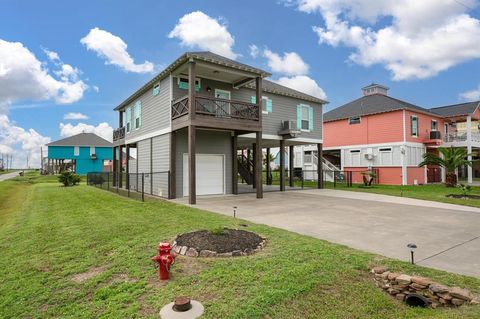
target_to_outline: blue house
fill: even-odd
[[[67,170],[72,171],[80,175],[84,175],[90,172],[99,172],[109,170],[113,156],[113,147],[112,143],[92,133],[82,133],[70,137],[47,144],[48,150],[48,160],[44,169],[49,173],[60,173]]]

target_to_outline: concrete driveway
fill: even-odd
[[[0,175],[0,182],[8,179],[13,178],[19,175],[19,172],[17,171],[13,172]]]
[[[255,199],[255,194],[246,194],[235,196],[211,197],[197,198],[197,207],[203,209],[232,216],[232,206],[238,206],[237,216],[252,222],[264,224],[288,230],[390,257],[409,261],[410,255],[406,245],[413,242],[419,247],[415,255],[418,264],[457,273],[480,277],[480,209],[463,206],[389,196],[354,192],[330,190],[316,190],[265,193],[263,201]]]

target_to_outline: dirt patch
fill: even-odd
[[[73,276],[71,280],[77,283],[82,283],[85,281],[98,275],[105,271],[106,267],[92,267],[94,268],[90,268],[87,272],[77,274]]]
[[[447,194],[449,195],[444,195],[449,198],[466,199],[476,199],[476,200],[480,199],[480,196],[478,195],[474,195],[452,194]]]
[[[194,248],[198,251],[207,250],[219,253],[225,253],[235,251],[243,251],[248,248],[253,250],[257,248],[259,244],[263,241],[263,238],[255,233],[243,230],[228,229],[224,229],[222,233],[215,233],[205,230],[197,231],[179,235],[176,240],[177,246],[185,246]]]

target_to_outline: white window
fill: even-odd
[[[360,116],[354,116],[349,118],[349,123],[350,125],[355,124],[359,124],[360,122]]]
[[[141,124],[141,118],[142,108],[141,101],[137,101],[135,104],[134,109],[134,121],[135,129],[136,129],[140,128]]]
[[[311,164],[313,160],[312,157],[312,151],[305,151],[304,156],[304,163],[307,164]]]
[[[437,121],[435,120],[431,120],[431,130],[433,131],[437,131]]]
[[[410,123],[411,129],[411,136],[418,137],[419,129],[419,124],[418,117],[413,115],[409,118],[411,119]]]
[[[160,83],[158,83],[153,86],[153,90],[152,92],[153,96],[155,96],[159,95],[160,91]]]
[[[360,153],[360,150],[358,149],[354,149],[356,150],[350,150],[350,153]]]
[[[301,129],[304,130],[309,130],[310,126],[310,106],[304,105],[302,105],[301,122]]]
[[[79,146],[75,146],[74,149],[74,156],[79,156],[80,154],[80,148]]]
[[[379,152],[391,152],[392,150],[392,148],[390,147],[386,148],[379,148]]]
[[[131,128],[132,112],[131,107],[128,107],[126,110],[125,114],[126,118],[126,131],[127,133],[131,132],[132,126]]]
[[[95,153],[95,148],[96,147],[92,146],[90,148],[90,156],[94,155]]]
[[[189,81],[188,77],[184,76],[180,76],[177,81],[178,83],[178,87],[181,89],[188,89],[188,85]],[[196,78],[195,81],[195,91],[199,92],[201,85],[200,79]]]

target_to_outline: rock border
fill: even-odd
[[[384,266],[377,266],[371,269],[371,273],[373,273],[375,284],[396,299],[401,301],[405,301],[406,296],[410,294],[417,294],[423,296],[428,300],[430,308],[445,307],[458,307],[464,305],[480,305],[480,296],[476,296],[468,290],[457,287],[452,288],[435,282],[428,278],[392,272],[388,271]]]
[[[249,248],[244,249],[244,251],[239,250],[235,250],[231,252],[219,253],[215,251],[207,250],[203,250],[199,251],[193,247],[183,246],[179,246],[176,241],[173,242],[172,249],[175,253],[189,257],[203,257],[207,258],[216,257],[229,257],[248,256],[258,252],[264,248],[266,244],[266,238],[259,235],[262,239],[262,240],[259,244],[255,249]]]

